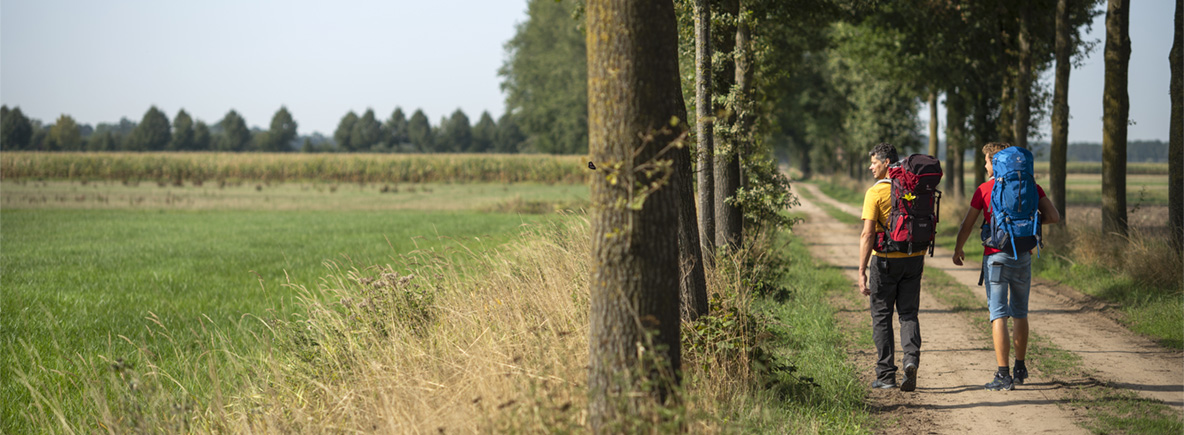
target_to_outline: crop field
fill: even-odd
[[[130,181],[18,177],[6,172],[0,187],[0,286],[5,290],[0,306],[3,354],[0,358],[0,433],[35,432],[28,417],[34,414],[80,415],[94,403],[73,375],[83,361],[141,365],[138,369],[178,374],[203,345],[184,341],[197,330],[228,330],[226,348],[233,349],[265,326],[258,319],[269,313],[293,311],[293,284],[315,288],[334,266],[344,268],[399,263],[411,254],[450,259],[460,252],[477,252],[497,246],[532,225],[563,217],[550,213],[558,209],[578,209],[587,203],[587,189],[581,184],[554,182],[495,182],[472,179],[470,183],[387,181],[346,182],[318,179],[282,181],[240,178],[200,183],[157,183],[152,176],[128,176]],[[137,355],[149,354],[167,341],[195,352],[156,355],[150,368]],[[207,379],[177,379],[175,384],[195,395],[209,387]],[[35,409],[32,394],[55,396],[62,409]]]
[[[0,205],[3,209],[156,209],[179,210],[270,210],[274,211],[349,210],[389,211],[402,210],[444,210],[511,211],[514,204],[552,203],[561,206],[578,207],[586,202],[587,189],[584,185],[528,183],[379,183],[370,184],[317,182],[266,183],[256,182],[240,182],[221,185],[179,186],[145,183],[45,181],[21,181],[4,182]]]
[[[541,155],[444,154],[438,155],[388,154],[148,153],[61,153],[5,152],[0,155],[0,176],[5,180],[33,179],[38,180],[50,179],[80,181],[113,180],[124,182],[142,181],[176,185],[254,181],[265,183],[315,180],[344,183],[432,183],[492,182],[503,183],[526,182],[584,184],[586,174],[581,157]]]
[[[1169,165],[1165,163],[1139,162],[1128,162],[1126,172],[1130,175],[1167,175],[1169,170]],[[1066,162],[1066,174],[1101,174],[1102,168],[1102,162]],[[1034,164],[1036,173],[1048,173],[1049,162],[1045,161],[1041,162],[1039,161]],[[968,162],[968,168],[972,162]]]

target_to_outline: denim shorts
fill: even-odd
[[[1031,252],[1022,252],[1015,258],[1010,252],[998,252],[984,258],[984,279],[991,321],[1004,317],[1010,317],[1020,319],[1027,318],[1029,294],[1031,283]]]

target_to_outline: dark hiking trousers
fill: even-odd
[[[878,354],[876,369],[877,380],[895,383],[897,367],[894,363],[894,334],[892,320],[894,309],[897,311],[900,324],[900,341],[903,352],[902,364],[919,364],[921,341],[917,316],[919,305],[919,295],[924,262],[924,256],[901,258],[885,258],[873,256],[869,266],[870,308],[873,330],[873,338]]]

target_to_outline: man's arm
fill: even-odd
[[[870,295],[870,289],[867,283],[867,266],[871,256],[875,238],[875,231],[876,221],[864,219],[864,227],[860,236],[859,273],[859,290],[862,295],[866,296]]]
[[[959,230],[957,237],[955,250],[953,256],[953,264],[961,266],[965,257],[963,250],[965,243],[969,237],[982,211],[973,207],[969,207]]]
[[[1040,223],[1045,224],[1055,224],[1061,221],[1061,217],[1055,206],[1047,196],[1039,198],[1038,209],[1042,216]]]

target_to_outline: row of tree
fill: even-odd
[[[232,109],[221,120],[212,126],[193,118],[182,108],[170,122],[167,115],[154,106],[149,108],[139,123],[123,118],[118,124],[101,123],[94,127],[76,122],[70,115],[62,114],[52,125],[43,125],[39,120],[26,117],[18,107],[10,109],[4,105],[0,110],[0,146],[7,150],[79,151],[289,151],[296,137],[297,125],[286,108],[282,107],[277,111],[268,130],[249,129],[244,118]]]
[[[804,173],[842,171],[860,177],[871,145],[886,141],[913,151],[921,147],[916,104],[926,100],[936,115],[938,96],[945,94],[947,117],[947,191],[960,194],[965,165],[954,157],[997,140],[1028,148],[1029,125],[1052,112],[1051,196],[1063,212],[1065,187],[1068,71],[1095,44],[1081,39],[1082,30],[1099,14],[1096,1],[1040,0],[982,0],[867,2],[837,0],[805,3],[770,0],[602,0],[572,1],[532,0],[506,65],[504,86],[519,95],[524,116],[544,120],[581,97],[587,98],[587,116],[589,153],[603,173],[592,179],[593,276],[591,282],[589,418],[594,431],[613,431],[647,400],[663,404],[675,392],[681,363],[679,322],[703,312],[700,278],[709,253],[726,252],[762,222],[761,203],[776,203],[776,192],[757,187],[778,184],[766,171],[772,155],[770,143],[783,143]],[[1126,66],[1129,58],[1129,0],[1108,0],[1103,140],[1103,227],[1106,232],[1126,233],[1125,176],[1128,111]],[[1177,248],[1182,245],[1181,181],[1181,48],[1182,0],[1176,0],[1176,39],[1169,57],[1172,70],[1172,121],[1169,137],[1171,226]],[[547,66],[571,60],[586,51],[586,78],[579,80],[579,69],[546,74]],[[1056,66],[1054,90],[1042,89],[1035,76]],[[583,15],[586,38],[556,37],[582,29],[563,20]],[[976,183],[985,181],[982,153],[974,151]],[[928,154],[938,155],[935,120],[931,119]],[[698,212],[694,211],[693,183],[698,183]],[[568,97],[538,96],[545,91],[569,93]],[[527,137],[544,132],[524,127]],[[692,172],[691,155],[699,157]]]
[[[360,117],[351,111],[343,117],[331,139],[320,135],[298,136],[298,125],[286,107],[281,107],[273,116],[268,129],[248,128],[246,120],[232,109],[213,126],[195,119],[182,108],[170,122],[166,114],[153,105],[137,123],[123,117],[117,124],[101,123],[94,127],[76,122],[71,116],[63,114],[53,124],[43,125],[39,120],[26,117],[19,107],[0,106],[0,150],[76,151],[213,151],[236,152],[244,151],[273,152],[483,152],[515,153],[524,148],[525,138],[511,115],[505,115],[497,122],[485,111],[475,125],[471,125],[468,117],[459,109],[433,127],[420,109],[408,119],[398,107],[386,121],[380,123],[371,109]]]
[[[579,4],[567,5],[572,11],[586,15],[588,138],[590,156],[605,172],[592,179],[593,275],[590,286],[590,322],[589,419],[594,432],[628,432],[627,417],[650,404],[667,405],[677,390],[681,361],[680,323],[709,313],[703,277],[716,255],[732,252],[766,229],[785,223],[780,215],[791,202],[788,182],[775,167],[769,132],[774,120],[770,95],[781,71],[796,56],[782,41],[817,24],[799,9],[775,0],[664,1],[588,0],[582,10]],[[549,0],[533,0],[530,9],[556,6]]]
[[[351,111],[342,118],[333,136],[337,149],[343,151],[447,153],[452,152],[475,153],[511,153],[534,150],[523,146],[525,139],[514,117],[507,112],[496,122],[486,110],[474,126],[462,110],[458,109],[449,117],[443,117],[436,126],[432,126],[422,110],[417,110],[408,119],[401,108],[396,108],[386,121],[379,121],[371,108],[359,116]]]

